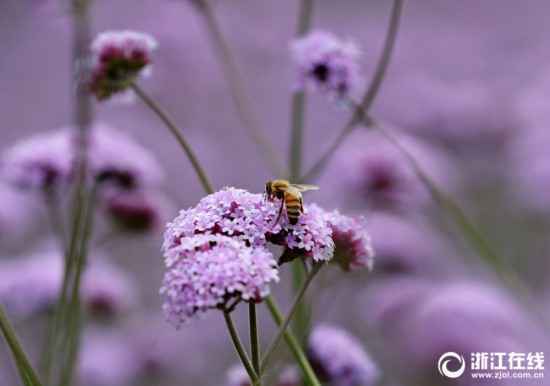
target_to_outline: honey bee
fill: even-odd
[[[286,180],[281,179],[277,179],[266,182],[266,195],[269,200],[276,198],[281,199],[281,206],[276,220],[274,224],[277,224],[283,212],[283,208],[286,207],[286,211],[289,222],[293,225],[297,223],[300,215],[304,212],[303,203],[302,192],[319,189],[319,187],[314,185],[297,184],[293,184]]]

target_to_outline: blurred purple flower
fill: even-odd
[[[31,221],[35,219],[35,212],[33,211],[32,204],[27,198],[23,196],[11,186],[0,182],[0,243],[5,246],[14,240],[19,241],[29,228]]]
[[[36,134],[20,141],[5,152],[2,161],[2,175],[11,184],[24,189],[46,189],[55,188],[67,183],[73,174],[73,152],[68,129],[60,129],[51,132]]]
[[[0,299],[10,312],[21,318],[25,318],[35,314],[50,310],[56,301],[60,288],[63,275],[63,258],[56,252],[47,250],[33,254],[29,257],[21,257],[0,262]],[[112,317],[124,312],[136,303],[134,284],[124,271],[117,268],[100,256],[92,256],[83,278],[82,297],[86,310],[93,316]]]
[[[371,270],[373,266],[374,252],[369,233],[367,232],[365,219],[362,217],[351,217],[343,215],[336,210],[331,212],[326,212],[325,218],[332,230],[332,237],[335,244],[334,257],[332,261],[340,265],[343,270],[347,271],[365,268]]]
[[[450,351],[468,355],[472,352],[519,352],[544,351],[548,344],[543,332],[523,309],[503,292],[489,285],[466,281],[442,282],[410,279],[389,279],[370,288],[362,304],[367,318],[383,340],[385,350],[397,361],[405,361],[410,365],[402,369],[408,375],[418,377],[428,383],[440,377],[434,370],[434,365],[441,354]],[[464,377],[465,384],[470,385],[468,377]]]
[[[333,191],[334,201],[345,200],[345,204],[361,207],[368,206],[385,209],[414,210],[430,201],[429,193],[412,168],[409,161],[394,145],[390,143],[378,133],[361,131],[351,135],[337,154],[325,177],[328,186],[338,186],[338,190]],[[413,156],[429,177],[445,190],[452,188],[455,182],[454,174],[448,159],[436,149],[418,139],[402,134],[394,134],[403,147]]]
[[[261,247],[249,248],[240,240],[221,235],[197,235],[180,239],[180,244],[165,251],[165,260],[167,269],[160,292],[164,300],[163,309],[167,318],[175,327],[179,327],[189,319],[198,314],[213,309],[231,308],[230,301],[259,302],[270,293],[269,283],[279,281],[277,264],[273,256],[268,250]]]
[[[79,382],[86,386],[121,386],[129,383],[138,376],[139,371],[135,357],[136,354],[127,336],[116,331],[103,329],[91,329],[86,331],[83,337],[82,351],[79,356],[78,373]]]
[[[375,384],[379,376],[379,370],[362,346],[360,342],[346,331],[340,328],[328,325],[320,325],[313,330],[309,339],[308,348],[308,354],[313,365],[322,382],[332,386],[371,386]]]
[[[76,131],[68,128],[62,128],[46,133],[36,134],[14,145],[3,157],[2,168],[3,177],[9,182],[20,187],[30,189],[43,189],[55,187],[68,183],[74,173],[74,164],[76,147],[75,136]],[[92,127],[89,140],[88,157],[90,170],[98,182],[109,183],[117,187],[128,189],[145,186],[157,186],[162,182],[164,175],[163,170],[156,158],[145,148],[134,141],[132,137],[119,130],[114,129],[104,124],[98,124]]]
[[[159,226],[160,219],[162,216],[162,205],[157,201],[158,195],[154,195],[149,192],[137,191],[127,192],[123,191],[107,195],[104,199],[105,203],[105,210],[109,217],[119,228],[132,232],[146,232],[155,229]]]
[[[157,46],[156,40],[148,34],[132,31],[109,31],[99,34],[91,44],[92,58],[92,70],[90,88],[98,100],[108,99],[114,94],[127,90],[131,83],[140,75],[148,75],[152,61],[152,52]]]
[[[231,188],[225,188],[220,191],[204,197],[196,207],[181,211],[174,221],[168,225],[165,235],[163,249],[167,255],[171,248],[178,245],[181,239],[199,234],[222,234],[239,240],[252,247],[265,247],[268,241],[288,248],[291,252],[309,257],[316,261],[322,261],[331,259],[334,247],[331,235],[331,230],[324,218],[324,212],[316,206],[308,206],[295,225],[289,224],[287,216],[281,216],[280,221],[274,225],[281,204],[279,200],[272,201],[268,200],[261,194],[253,194],[241,189]]]
[[[331,33],[324,31],[313,31],[306,36],[295,40],[291,45],[292,56],[298,70],[298,88],[302,89],[309,85],[322,92],[328,94],[332,97],[339,100],[348,100],[354,97],[362,83],[362,79],[359,72],[359,60],[360,52],[354,42],[341,40]]]
[[[164,171],[158,160],[149,150],[138,143],[127,133],[104,124],[96,124],[91,131],[89,147],[89,161],[90,167],[97,181],[110,184],[123,189],[133,189],[139,187],[156,187],[161,184],[164,178]]]
[[[227,370],[225,386],[252,386],[250,379],[242,364],[235,364]],[[296,367],[289,367],[284,368],[281,372],[274,386],[300,386],[302,382],[300,375]]]

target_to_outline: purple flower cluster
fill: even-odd
[[[361,52],[353,42],[341,40],[331,33],[324,31],[315,31],[294,41],[291,46],[292,55],[298,71],[298,86],[301,90],[308,85],[339,100],[351,99],[357,92],[362,80],[360,74],[358,60]]]
[[[277,264],[270,252],[261,247],[252,248],[246,246],[240,241],[227,236],[219,235],[198,235],[181,239],[180,244],[171,248],[166,253],[166,263],[167,269],[160,292],[164,299],[163,308],[168,319],[176,328],[195,315],[213,309],[219,308],[224,309],[228,308],[230,300],[253,302],[259,301],[269,294],[269,283],[279,281]]]
[[[166,255],[172,247],[178,244],[182,238],[189,237],[199,234],[221,234],[240,240],[248,247],[266,247],[268,241],[278,245],[282,245],[299,255],[311,258],[315,261],[328,261],[332,256],[334,247],[331,230],[323,216],[324,212],[316,206],[307,206],[304,214],[300,216],[298,223],[294,225],[290,224],[286,216],[282,216],[279,222],[274,224],[281,204],[279,200],[272,202],[265,199],[264,195],[251,193],[241,189],[231,188],[225,188],[220,191],[203,198],[196,207],[181,211],[177,218],[169,224],[165,234],[164,249]]]
[[[375,384],[379,375],[379,370],[372,360],[365,351],[359,341],[344,330],[337,327],[326,325],[322,325],[317,327],[313,330],[309,340],[308,348],[310,360],[322,382],[335,386],[370,386]]]
[[[196,314],[217,308],[228,309],[233,301],[259,301],[269,293],[268,283],[278,281],[277,263],[268,248],[269,243],[283,246],[285,251],[279,264],[295,258],[307,258],[314,262],[325,262],[333,258],[336,240],[338,263],[346,270],[372,266],[373,255],[369,237],[365,230],[362,220],[349,218],[337,212],[328,213],[316,205],[308,205],[296,224],[290,224],[285,215],[276,223],[281,201],[268,201],[264,195],[251,193],[244,190],[228,187],[205,197],[194,207],[184,210],[168,225],[164,236],[163,253],[167,269],[161,291],[164,301],[164,311],[169,321],[178,326]]]
[[[332,235],[335,245],[334,257],[332,261],[340,265],[343,270],[347,271],[365,268],[371,270],[374,262],[374,251],[371,242],[370,236],[366,229],[365,219],[362,217],[351,217],[343,215],[336,210],[331,212],[326,213],[325,218],[332,230]]]
[[[75,131],[67,128],[63,128],[47,133],[35,135],[14,145],[3,157],[2,166],[2,175],[9,182],[17,186],[28,189],[41,189],[60,186],[69,182],[74,174],[76,147]],[[90,131],[88,154],[89,167],[94,178],[101,183],[107,183],[118,188],[129,189],[160,185],[164,176],[162,168],[156,159],[147,149],[135,142],[133,138],[126,133],[103,124],[96,124]]]
[[[26,139],[22,140],[6,151],[2,158],[2,176],[9,183],[24,189],[46,189],[65,184],[70,180],[73,174],[74,153],[70,138],[70,132],[66,129],[60,129],[52,132],[36,134]]]
[[[374,132],[366,134],[362,132],[351,135],[336,157],[327,175],[333,185],[341,186],[335,198],[346,199],[345,204],[353,204],[360,207],[367,205],[375,208],[408,211],[415,210],[431,201],[427,190],[415,173],[409,161],[394,145],[390,143],[378,133]],[[418,139],[400,133],[396,138],[400,143],[415,159],[429,177],[446,190],[453,188],[456,179],[454,171],[448,158],[437,149]]]
[[[62,281],[63,271],[62,259],[57,253],[46,250],[32,255],[29,257],[3,261],[0,266],[0,272],[2,276],[0,283],[0,300],[13,315],[23,318],[48,310],[53,306],[57,298]],[[83,278],[82,293],[83,302],[87,311],[93,316],[106,317],[112,317],[126,311],[136,303],[134,284],[126,273],[99,256],[93,256]]]
[[[140,75],[147,75],[150,69],[152,51],[158,46],[154,38],[147,34],[133,31],[109,31],[99,34],[91,44],[92,62],[90,88],[98,100],[104,100],[109,98],[114,94],[127,90],[131,83]]]

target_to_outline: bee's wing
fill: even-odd
[[[313,190],[319,190],[319,187],[315,185],[303,184],[291,184],[292,187],[301,192],[303,192]]]

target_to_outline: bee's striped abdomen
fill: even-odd
[[[287,191],[284,198],[285,202],[286,210],[289,221],[292,225],[296,224],[301,213],[301,201],[299,196],[291,193]]]

